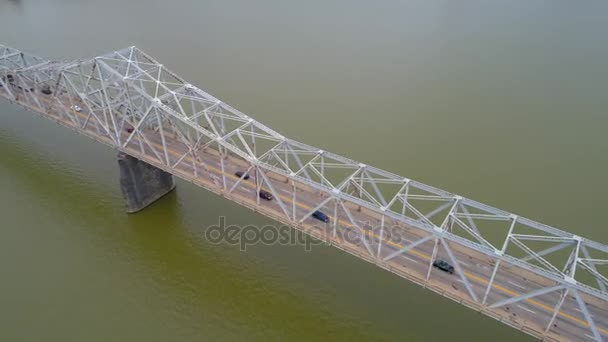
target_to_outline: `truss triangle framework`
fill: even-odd
[[[29,109],[92,138],[305,232],[537,337],[562,340],[590,339],[601,340],[608,335],[608,246],[547,225],[486,205],[288,138],[187,82],[138,48],[130,47],[90,59],[62,61],[50,60],[0,45],[0,97]],[[320,228],[314,224],[319,211],[329,214],[329,221]],[[272,201],[260,200],[259,192],[271,193]],[[440,259],[453,268],[442,269]]]

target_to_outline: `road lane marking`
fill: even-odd
[[[536,312],[529,309],[523,306],[518,304],[517,307],[519,307],[519,308],[529,312],[533,314],[536,314]]]
[[[512,285],[513,285],[522,289],[526,290],[526,288],[520,284],[510,281],[506,281],[509,283]]]
[[[402,255],[403,257],[404,258],[411,261],[415,263],[420,263],[416,260],[411,258],[404,255]]]
[[[254,191],[250,189],[244,188],[246,187],[241,186],[240,189],[244,191],[249,193],[253,193]]]
[[[557,314],[562,317],[578,323],[585,327],[589,327],[589,323],[576,317],[570,315],[560,310]],[[554,308],[539,302],[529,297],[525,301],[550,313],[554,312]],[[463,270],[463,275],[468,278],[484,285],[488,285],[490,281]],[[519,297],[521,294],[494,283],[491,287],[514,297]],[[365,231],[365,233],[381,240],[388,244],[398,248],[404,248],[405,246],[383,238],[372,232]],[[431,256],[416,250],[411,249],[405,252],[413,254],[430,261]],[[219,174],[223,174],[237,181],[238,177],[220,170],[210,165],[207,167]],[[184,155],[174,151],[167,146],[166,151],[179,158]],[[314,208],[307,205],[297,202],[296,205],[304,209],[310,210]],[[351,227],[353,226],[349,223],[341,219],[337,222],[346,227]],[[598,330],[608,336],[608,330],[598,326]],[[153,145],[162,150],[163,146],[155,142],[149,142]],[[76,115],[86,118],[85,113],[76,112],[72,110]],[[279,195],[281,199],[291,203],[291,199],[283,196]],[[80,126],[75,126],[71,123],[61,120],[70,126],[80,129]],[[192,158],[187,155],[184,159],[192,163]],[[248,183],[244,184],[255,189],[255,185]],[[106,136],[97,136],[102,139],[109,140]],[[91,131],[90,135],[97,135]],[[332,215],[327,216],[333,219]],[[358,227],[354,227],[360,230],[362,230]]]

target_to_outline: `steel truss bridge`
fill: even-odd
[[[550,340],[604,340],[608,335],[608,299],[607,284],[608,246],[347,158],[288,138],[187,82],[138,48],[130,47],[90,59],[60,61],[47,59],[0,45],[0,97],[26,108],[71,129],[301,231],[482,313],[539,338]],[[437,259],[453,265],[453,274],[432,266]],[[330,217],[328,224],[315,219],[313,214],[318,210]],[[268,191],[275,197],[269,201],[258,196],[260,190]],[[234,176],[236,171],[244,171],[251,178]]]

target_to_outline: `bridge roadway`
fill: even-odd
[[[382,259],[402,249],[405,245],[429,235],[414,227],[403,227],[405,232],[396,239],[388,239],[381,237],[377,229],[379,222],[377,215],[364,209],[352,207],[351,216],[359,225],[353,225],[344,213],[336,215],[330,205],[321,210],[330,216],[330,222],[326,224],[309,217],[300,224],[295,225],[285,218],[276,198],[270,201],[260,200],[256,194],[256,174],[251,174],[250,180],[241,180],[233,174],[247,169],[247,163],[232,157],[226,157],[222,167],[218,151],[210,148],[197,152],[198,162],[188,155],[184,146],[177,138],[165,135],[164,139],[169,153],[177,160],[181,158],[188,162],[178,164],[176,168],[169,169],[153,158],[150,147],[141,145],[139,149],[133,146],[125,148],[125,152],[206,189],[297,229],[443,295],[534,336],[550,340],[595,340],[573,296],[567,296],[549,331],[545,332],[560,296],[558,291],[541,296],[522,300],[510,305],[494,309],[472,302],[460,277],[430,267],[434,246],[433,239],[429,240],[386,262]],[[523,269],[504,266],[496,275],[487,298],[489,304],[549,286],[553,284]],[[491,260],[477,252],[463,247],[451,246],[474,292],[481,298],[486,291],[494,266]],[[300,217],[316,207],[325,197],[305,185],[286,180],[279,175],[270,175],[273,186],[280,194],[280,200],[296,209]],[[45,99],[50,110],[43,112],[22,102],[18,103],[62,125],[73,129],[109,146],[115,147],[107,137],[100,135],[93,124],[87,124],[85,128],[75,126],[74,118],[84,123],[89,114],[85,111],[66,113],[52,105],[52,101]],[[608,337],[608,307],[600,301],[585,297],[591,314],[600,333]],[[162,137],[151,128],[146,134],[151,145],[162,150]],[[382,252],[374,256],[362,241],[363,237],[374,252],[381,250],[377,246],[382,243]],[[222,180],[225,176],[228,189],[235,185],[233,192],[223,191]],[[343,239],[346,232],[360,239]],[[435,258],[449,260],[447,256],[438,252]],[[206,170],[198,166],[201,161],[208,166]],[[129,135],[125,130],[122,135],[125,140]]]

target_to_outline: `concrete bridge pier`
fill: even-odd
[[[120,171],[120,182],[121,188],[126,205],[126,209],[128,213],[134,213],[143,209],[174,189],[175,185],[172,175],[158,168],[124,153],[120,151],[117,157]]]

